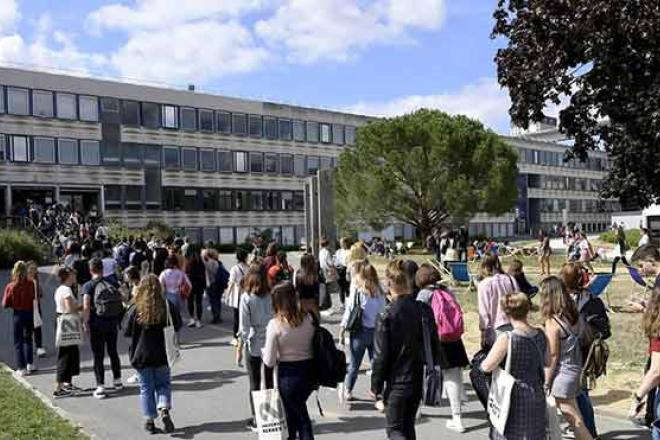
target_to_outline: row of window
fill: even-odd
[[[620,211],[620,203],[615,201],[595,200],[575,200],[553,199],[539,199],[539,208],[540,212],[548,213],[552,212],[557,213],[561,212],[565,209],[572,213],[591,213],[612,212],[616,212]]]
[[[305,229],[304,225],[295,225],[295,226],[237,227],[201,228],[197,227],[175,228],[175,230],[179,235],[187,237],[192,243],[207,243],[211,242],[226,245],[243,244],[250,241],[255,237],[267,230],[274,241],[286,246],[292,246],[300,243],[305,238]]]
[[[564,167],[580,169],[596,171],[607,171],[609,167],[609,163],[605,159],[592,157],[587,158],[587,160],[583,162],[577,159],[572,159],[566,162],[564,160],[564,154],[561,152],[555,152],[536,150],[524,148],[519,148],[519,161],[522,163],[542,165],[560,167]]]
[[[0,113],[5,113],[22,116],[29,115],[45,118],[56,118],[68,120],[78,120],[92,122],[97,122],[99,118],[98,98],[94,96],[80,95],[42,90],[31,90],[23,88],[0,86]]]
[[[51,164],[56,163],[67,165],[85,165],[96,166],[101,164],[100,142],[95,140],[83,140],[60,138],[41,137],[37,136],[31,137],[20,135],[0,135],[0,161],[8,160],[13,162],[24,163],[30,162]]]
[[[528,187],[532,188],[579,191],[589,191],[596,192],[600,190],[601,183],[601,179],[593,179],[558,176],[539,175],[535,174],[528,174]]]

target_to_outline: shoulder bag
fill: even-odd
[[[355,333],[359,332],[362,328],[362,319],[363,311],[361,305],[361,293],[356,290],[354,294],[353,308],[352,308],[347,321],[346,330],[351,333]]]
[[[82,325],[82,321],[80,317],[77,313],[65,313],[59,315],[57,318],[56,337],[55,343],[57,347],[64,347],[77,345],[81,345],[83,337]]]
[[[504,371],[499,367],[494,370],[492,374],[492,380],[487,405],[487,410],[490,421],[493,427],[500,435],[504,435],[509,413],[511,402],[511,396],[515,382],[515,378],[510,373],[512,349],[512,336],[511,332],[507,332],[508,340],[508,345],[506,361]]]
[[[428,320],[426,316],[422,316],[422,331],[424,347],[425,367],[424,385],[423,404],[428,407],[441,407],[442,385],[442,375],[441,370],[434,365],[433,356],[434,351],[431,342],[431,337]]]
[[[165,298],[166,308],[166,325],[163,329],[163,334],[164,336],[166,353],[169,367],[172,368],[181,358],[180,348],[177,334],[173,325],[170,313],[169,301]]]

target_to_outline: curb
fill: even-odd
[[[13,379],[29,391],[51,410],[74,426],[80,432],[88,437],[92,440],[101,440],[97,436],[89,431],[73,418],[67,411],[53,403],[53,401],[27,381],[25,378],[20,376],[13,370],[5,364],[0,362],[0,370],[10,373]]]

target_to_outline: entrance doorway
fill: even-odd
[[[60,190],[59,202],[66,207],[69,207],[85,215],[93,211],[98,211],[99,195],[99,190],[77,190]]]
[[[12,188],[12,214],[17,215],[26,216],[30,206],[34,206],[40,208],[44,208],[54,203],[54,190],[50,189],[24,188]]]

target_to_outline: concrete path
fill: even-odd
[[[207,325],[201,329],[184,329],[182,333],[183,359],[173,370],[173,418],[178,430],[170,437],[181,439],[197,439],[256,440],[257,436],[243,428],[250,414],[248,399],[248,380],[244,369],[234,366],[234,348],[230,346],[231,334],[231,317],[226,310],[224,314],[225,323],[218,326]],[[94,384],[90,349],[87,343],[82,349],[82,373],[75,383],[86,390],[78,396],[54,401],[75,420],[101,440],[134,440],[164,438],[164,434],[155,437],[142,432],[142,420],[139,408],[139,391],[136,385],[126,385],[124,390],[99,401],[91,397]],[[330,440],[339,439],[381,440],[385,438],[385,417],[375,411],[372,403],[366,400],[353,403],[350,408],[339,406],[335,391],[322,389],[320,397],[327,416],[321,418],[312,398],[308,403],[315,424],[314,431],[317,438]],[[484,412],[468,385],[469,402],[464,411],[464,423],[469,431],[462,435],[446,430],[445,424],[450,416],[449,408],[423,409],[417,428],[418,439],[487,439],[487,425]],[[29,382],[46,396],[51,396],[54,378],[53,333],[53,304],[50,298],[56,284],[50,268],[45,268],[41,275],[44,292],[45,339],[49,357],[39,361],[40,372],[28,377]],[[599,416],[598,422],[604,440],[649,439],[649,432],[636,429],[627,422]],[[0,360],[12,366],[14,359],[11,338],[11,314],[4,310],[0,315]],[[120,339],[124,379],[133,373],[126,356],[127,343],[124,337]],[[366,397],[369,379],[363,372],[357,381],[356,397]],[[335,331],[339,316],[334,316],[326,323]],[[0,274],[0,286],[5,286],[7,273]],[[109,369],[106,373],[108,384],[111,379]]]

